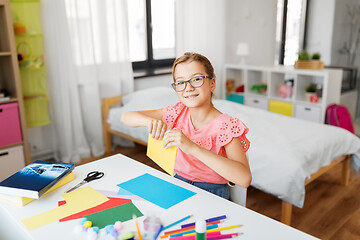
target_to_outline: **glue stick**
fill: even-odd
[[[202,219],[197,219],[199,220],[196,220],[195,224],[196,240],[205,240],[206,238],[206,221]]]

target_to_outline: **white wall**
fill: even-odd
[[[277,0],[228,0],[226,6],[226,62],[232,63],[239,62],[240,59],[235,55],[236,47],[238,42],[245,42],[249,44],[250,54],[246,59],[246,63],[260,65],[270,65],[274,64],[276,43],[275,42],[276,24],[277,4]]]

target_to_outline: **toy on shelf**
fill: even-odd
[[[226,81],[226,94],[227,96],[231,95],[231,94],[235,89],[235,80],[230,78],[229,77]]]
[[[259,83],[261,84],[253,84],[251,88],[251,91],[256,93],[259,94],[266,94],[267,90],[267,84]]]
[[[24,41],[18,43],[17,47],[18,59],[20,67],[27,68],[39,68],[43,66],[44,64],[44,59],[43,55],[37,56],[32,56],[32,49],[29,43],[28,43]]]
[[[236,87],[235,84],[235,80],[230,78],[228,78],[226,82],[226,95],[229,96],[234,92],[239,93],[245,92],[244,91],[244,86],[243,84]]]
[[[14,33],[17,34],[25,34],[26,32],[26,28],[24,24],[20,22],[15,22],[14,25]]]
[[[294,80],[292,79],[290,80],[286,80],[284,84],[279,84],[278,87],[278,95],[282,98],[291,98],[293,93],[293,84]]]

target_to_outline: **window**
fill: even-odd
[[[308,3],[308,0],[278,0],[277,11],[277,23],[276,40],[278,48],[279,56],[278,54],[275,61],[280,64],[287,65],[293,65],[297,59],[298,53],[306,47],[306,15]]]
[[[155,68],[167,67],[171,67],[175,57],[175,0],[128,0],[129,30],[129,40],[130,58],[133,63],[133,70],[146,70],[144,75],[152,75],[156,74]]]

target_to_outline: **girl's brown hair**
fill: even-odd
[[[192,52],[187,52],[185,53],[174,61],[172,71],[174,81],[175,81],[175,77],[174,74],[176,66],[179,64],[187,62],[191,62],[196,61],[200,63],[204,66],[206,73],[210,78],[215,78],[214,68],[213,67],[210,61],[204,56],[200,54]]]

